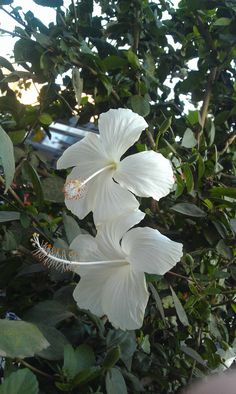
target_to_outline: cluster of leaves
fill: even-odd
[[[0,355],[5,357],[4,381],[0,388],[0,393],[49,393],[68,392],[120,394],[141,392],[174,393],[195,378],[223,369],[228,350],[235,351],[236,274],[235,263],[236,205],[236,157],[235,150],[236,92],[235,77],[236,9],[234,0],[181,0],[177,9],[168,1],[153,2],[146,0],[96,0],[101,9],[101,16],[95,16],[93,11],[95,3],[91,0],[72,1],[67,10],[63,6],[63,0],[34,0],[38,5],[55,8],[56,22],[46,26],[30,11],[22,15],[20,7],[14,7],[14,0],[0,0],[0,14],[7,13],[18,23],[12,35],[18,38],[14,50],[14,63],[0,57],[0,142],[0,156],[2,165],[0,219],[1,224],[0,279]],[[185,255],[173,272],[160,277],[151,274],[147,277],[151,295],[142,329],[135,332],[122,332],[111,327],[106,321],[77,308],[71,295],[79,277],[47,269],[33,257],[30,237],[35,230],[45,239],[64,249],[84,229],[93,234],[94,228],[90,217],[80,222],[65,210],[62,191],[64,174],[52,168],[40,151],[33,150],[25,141],[28,134],[37,139],[42,133],[48,133],[48,127],[54,119],[66,121],[77,112],[79,124],[84,124],[107,109],[128,107],[146,118],[150,127],[136,146],[137,151],[148,149],[157,150],[172,160],[176,178],[176,190],[158,203],[150,200],[141,203],[141,209],[147,213],[144,224],[158,229],[172,239],[184,243]],[[19,103],[19,94],[11,89],[11,82],[18,82],[20,87],[29,88],[29,79],[41,86],[36,107]],[[182,98],[187,96],[196,109],[187,113]],[[8,311],[14,312],[22,321],[11,321],[4,318]],[[191,59],[197,60],[197,70],[191,68]],[[58,76],[63,76],[63,89],[58,82]]]

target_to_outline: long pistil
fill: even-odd
[[[54,248],[50,245],[46,243],[40,243],[38,234],[34,232],[32,240],[32,244],[36,247],[34,254],[42,262],[49,267],[59,268],[63,270],[72,270],[76,267],[94,267],[105,266],[114,267],[118,265],[121,266],[127,264],[125,260],[109,260],[85,262],[75,261],[71,260],[67,258],[67,254],[65,250],[57,248]],[[71,257],[77,253],[69,250],[68,257]]]

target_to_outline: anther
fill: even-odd
[[[70,179],[72,180],[69,180],[65,183],[63,191],[64,191],[65,198],[69,200],[74,200],[79,199],[85,194],[86,190],[86,184],[83,184],[80,180],[76,180]]]

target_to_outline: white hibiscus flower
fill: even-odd
[[[146,151],[131,155],[121,160],[122,155],[138,140],[142,131],[148,126],[144,118],[128,109],[112,109],[100,115],[98,124],[100,135],[90,133],[82,140],[68,148],[57,162],[57,168],[62,169],[74,167],[67,178],[64,189],[66,207],[82,220],[89,212],[93,211],[95,224],[99,224],[125,212],[130,212],[138,208],[139,204],[133,194],[142,197],[153,197],[156,201],[167,195],[170,191],[174,182],[173,172],[170,162],[159,153],[152,151]]]
[[[89,235],[78,235],[69,247],[76,251],[84,263],[74,267],[81,278],[74,291],[74,297],[79,307],[90,311],[100,317],[106,315],[114,327],[129,330],[140,328],[143,322],[145,310],[149,296],[145,277],[145,273],[163,275],[177,264],[182,255],[182,244],[172,241],[158,231],[147,227],[139,227],[128,230],[143,219],[144,215],[141,211],[137,210],[128,215],[123,215],[117,220],[112,220],[100,226],[96,239]]]
[[[49,265],[57,267],[63,266],[77,272],[81,278],[74,291],[73,295],[79,307],[90,311],[100,317],[106,315],[114,327],[126,330],[136,329],[142,326],[145,310],[149,296],[145,277],[145,273],[163,275],[177,264],[182,255],[182,245],[169,239],[157,230],[147,227],[138,227],[128,230],[141,221],[145,215],[139,209],[129,214],[125,214],[116,219],[105,223],[101,225],[95,238],[89,235],[79,235],[71,242],[70,249],[77,252],[69,253],[71,260],[66,259],[65,252],[54,255],[52,247],[39,243],[38,236],[34,234],[34,242],[37,247],[36,254]],[[73,261],[77,253],[78,261]]]

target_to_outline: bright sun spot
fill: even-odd
[[[37,105],[38,103],[38,96],[42,85],[40,85],[31,81],[27,81],[28,83],[30,82],[30,85],[28,89],[19,89],[18,82],[10,83],[9,84],[10,88],[14,91],[19,91],[18,99],[22,104],[27,105]]]

